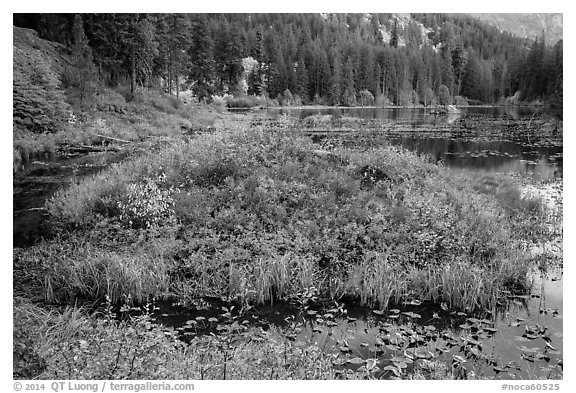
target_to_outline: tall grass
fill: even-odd
[[[318,346],[289,341],[277,327],[265,332],[255,327],[241,334],[224,334],[220,336],[195,336],[188,345],[177,339],[175,331],[157,326],[148,314],[121,322],[116,320],[109,314],[102,316],[88,316],[85,309],[69,307],[61,311],[47,311],[24,301],[18,301],[14,307],[15,356],[14,373],[15,378],[60,379],[168,379],[191,380],[214,379],[333,379],[335,375],[330,355],[324,354]]]

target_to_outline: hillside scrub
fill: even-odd
[[[528,287],[529,256],[516,230],[530,215],[539,211],[538,205],[511,190],[503,194],[500,189],[514,186],[508,181],[492,177],[473,180],[463,174],[456,174],[399,148],[384,146],[361,152],[348,149],[321,150],[298,132],[287,127],[247,129],[240,124],[233,129],[200,136],[189,143],[175,143],[161,151],[129,160],[56,194],[46,205],[58,237],[34,248],[27,255],[43,266],[52,300],[97,299],[107,295],[116,301],[128,293],[138,302],[170,293],[186,299],[208,296],[222,297],[246,304],[259,304],[285,299],[314,286],[325,299],[351,298],[373,306],[382,308],[413,298],[447,303],[452,308],[476,310],[493,307],[502,290],[521,290]]]
[[[193,103],[186,104],[172,96],[156,90],[138,89],[133,93],[121,86],[112,89],[99,85],[81,102],[78,98],[78,87],[66,86],[66,76],[73,70],[71,56],[63,46],[39,38],[33,30],[14,28],[13,68],[13,158],[14,170],[35,157],[43,155],[48,156],[54,155],[70,146],[89,146],[101,147],[104,142],[109,143],[113,138],[134,142],[146,141],[150,137],[173,137],[180,138],[183,134],[196,132],[211,127],[221,118],[210,106]]]

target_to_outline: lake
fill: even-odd
[[[563,161],[562,128],[561,123],[542,121],[542,109],[529,107],[463,107],[460,114],[434,115],[429,108],[374,108],[268,109],[259,114],[263,117],[276,118],[285,115],[299,119],[303,124],[309,119],[331,116],[333,121],[325,124],[313,122],[308,131],[318,142],[325,138],[336,138],[346,145],[363,145],[367,147],[385,141],[425,155],[437,162],[442,162],[451,167],[482,170],[507,173],[521,173],[531,175],[537,180],[551,180],[563,177]],[[362,119],[361,127],[354,129],[341,129],[340,119]]]

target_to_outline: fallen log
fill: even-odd
[[[110,140],[123,143],[130,143],[130,141],[125,140],[117,138],[110,137],[98,134],[95,135],[102,138]]]

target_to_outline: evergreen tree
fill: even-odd
[[[100,80],[112,86],[129,81],[132,91],[137,84],[147,84],[151,77],[167,81],[169,91],[173,91],[172,85],[179,87],[178,76],[184,72],[198,96],[204,98],[215,92],[234,91],[243,75],[241,59],[249,55],[258,60],[258,66],[248,77],[250,93],[261,94],[266,88],[278,94],[288,89],[306,100],[316,95],[334,103],[355,100],[359,91],[366,89],[378,97],[381,92],[396,103],[413,102],[416,95],[423,103],[430,100],[429,88],[438,93],[441,85],[445,85],[452,96],[462,94],[473,100],[491,102],[521,90],[525,100],[561,98],[562,73],[556,58],[561,49],[546,47],[544,35],[533,42],[516,38],[469,16],[446,14],[411,14],[402,32],[399,20],[391,14],[372,14],[368,18],[363,14],[336,14],[326,17],[308,14],[208,14],[183,16],[179,14],[86,14],[82,16],[86,40],[83,49],[73,46],[79,33],[74,24],[75,15],[57,14],[37,14],[37,16],[15,17],[14,22],[23,21],[38,28],[40,35],[70,46],[78,60],[87,56],[86,51],[90,47]],[[381,45],[380,28],[384,23],[392,35],[388,46]],[[432,30],[430,46],[421,32],[420,23]],[[399,47],[400,35],[404,37],[405,47]],[[76,78],[76,83],[89,82],[87,78]]]
[[[203,100],[209,97],[213,92],[215,73],[215,66],[212,51],[212,43],[205,15],[199,14],[191,17],[191,40],[188,52],[190,60],[188,75],[188,80],[192,85],[192,89],[198,99]]]
[[[353,62],[351,57],[348,57],[344,67],[343,79],[344,83],[343,101],[347,106],[354,106],[356,103],[356,93],[354,81],[354,67]]]
[[[339,105],[341,101],[341,81],[342,77],[341,72],[341,61],[339,53],[336,49],[332,48],[330,53],[331,63],[331,72],[329,94],[329,98],[331,105]]]
[[[78,14],[74,16],[73,32],[72,36],[73,42],[71,50],[72,54],[71,59],[72,66],[70,71],[66,73],[67,84],[72,87],[80,102],[81,107],[86,107],[87,103],[94,94],[96,87],[96,71],[93,60],[92,50],[88,44],[88,41],[84,31],[82,17]]]
[[[226,57],[224,68],[224,72],[226,76],[230,92],[235,92],[237,84],[241,76],[243,71],[241,63],[243,56],[242,31],[237,23],[233,23],[229,31],[225,48]]]
[[[393,28],[391,33],[390,46],[397,48],[398,46],[399,37],[398,34],[398,23],[397,19],[395,19]]]
[[[309,83],[308,73],[303,53],[301,53],[297,65],[296,70],[296,90],[297,94],[302,98],[303,103],[307,103],[310,98],[308,87]]]
[[[466,62],[466,55],[463,48],[461,44],[459,43],[452,52],[452,64],[453,74],[455,79],[456,85],[454,91],[454,95],[459,95],[464,74]]]
[[[122,50],[124,63],[130,77],[130,91],[132,95],[139,80],[145,83],[152,74],[153,66],[153,60],[158,53],[155,32],[155,27],[148,15],[142,14],[125,14],[120,17],[120,28],[119,33],[123,46]]]

